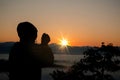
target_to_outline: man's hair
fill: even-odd
[[[26,40],[31,41],[35,41],[35,40],[37,36],[37,29],[36,28],[32,23],[28,22],[22,22],[18,24],[17,28],[17,32],[20,39],[21,40],[25,41],[23,40],[28,41]]]

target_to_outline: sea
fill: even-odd
[[[75,55],[71,54],[73,55],[69,54],[54,54],[54,59],[55,57],[54,62],[54,64],[59,65],[64,67],[51,67],[43,68],[42,71],[42,79],[40,80],[53,80],[53,79],[50,75],[53,71],[58,70],[64,70],[64,71],[70,68],[71,66],[79,61],[80,61],[81,58],[83,58],[83,55]],[[8,73],[0,73],[0,80],[9,80]],[[114,80],[120,80],[120,71],[112,73],[113,77],[116,79]],[[9,56],[8,54],[0,54],[0,59],[6,59],[7,60]]]

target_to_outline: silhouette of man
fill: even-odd
[[[54,60],[53,59],[52,57],[49,58],[47,54],[43,54],[41,48],[41,47],[36,44],[35,45],[35,41],[37,37],[37,30],[35,26],[29,22],[23,22],[19,24],[18,24],[17,28],[17,32],[20,39],[20,42],[16,42],[12,48],[9,56],[10,72],[10,80],[41,80],[41,68],[47,66],[51,65],[54,62],[49,62]]]

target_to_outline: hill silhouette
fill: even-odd
[[[55,43],[51,43],[53,44],[49,44],[49,45],[52,50],[54,54],[67,54],[65,53],[72,54],[81,54],[86,50],[90,48],[89,46],[70,46],[62,47],[62,46]],[[3,42],[5,43],[0,43],[0,54],[3,53],[9,53],[9,52],[11,48],[15,42]]]
[[[0,43],[0,53],[9,53],[9,51],[10,51],[12,46],[13,46],[15,42],[2,42],[4,43]]]
[[[84,54],[82,53],[88,49],[92,48],[94,47],[89,46],[70,46],[62,47],[61,45],[54,43],[51,44],[49,44],[49,45],[52,50],[54,54],[72,54],[72,55],[76,54],[74,55],[79,54]],[[15,42],[2,42],[4,43],[0,43],[0,54],[3,53],[9,53],[9,52],[11,48]],[[120,50],[120,47],[119,48]]]

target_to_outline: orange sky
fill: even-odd
[[[103,40],[106,44],[108,43],[112,43],[115,45],[120,46],[120,35],[119,37],[120,31],[120,0],[72,0],[18,0],[0,0],[0,42],[13,41],[18,41],[19,39],[17,35],[16,30],[17,24],[24,21],[28,21],[32,23],[37,27],[38,31],[38,35],[37,42],[40,43],[40,39],[41,35],[45,32],[49,34],[51,38],[51,43],[59,43],[59,38],[60,40],[62,37],[67,38],[71,45],[76,46],[88,46],[86,45],[95,46],[99,46]]]

